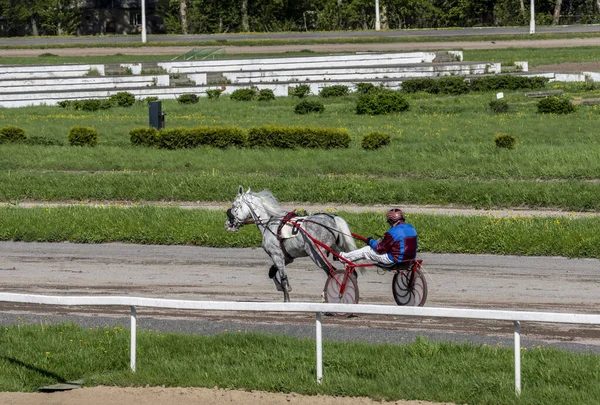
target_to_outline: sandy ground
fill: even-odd
[[[7,393],[0,393],[0,400],[3,405],[108,405],[151,405],[171,403],[175,401],[179,405],[199,405],[248,404],[271,405],[287,404],[294,405],[357,405],[393,404],[400,405],[433,405],[433,403],[420,401],[406,401],[388,402],[376,401],[366,398],[333,397],[321,396],[305,396],[292,393],[291,394],[237,391],[231,390],[192,388],[173,388],[155,387],[133,388],[96,387],[67,392],[47,394]]]

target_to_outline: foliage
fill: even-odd
[[[275,96],[273,90],[269,89],[263,89],[259,91],[258,96],[258,101],[268,101],[275,100]]]
[[[175,127],[177,128],[160,129],[158,134],[157,141],[156,145],[160,148],[165,149],[177,149],[186,148],[188,144],[188,129],[183,127]]]
[[[356,107],[356,114],[362,114],[377,115],[393,113],[405,111],[409,109],[409,103],[400,92],[384,89],[367,94],[363,94],[359,96]]]
[[[205,91],[208,99],[215,100],[219,98],[223,91],[224,90],[218,89],[210,89]]]
[[[376,91],[377,87],[371,83],[365,83],[361,82],[356,84],[356,92],[360,94],[368,94],[374,91]]]
[[[377,149],[390,143],[391,139],[390,135],[382,132],[371,132],[365,135],[364,135],[361,141],[361,148],[368,150],[372,150]]]
[[[148,147],[153,146],[157,146],[158,142],[158,129],[151,127],[142,127],[140,128],[133,129],[129,132],[130,140],[131,144],[135,146],[146,146]]]
[[[301,99],[305,97],[310,94],[311,90],[310,91],[310,86],[305,84],[301,84],[303,85],[299,85],[292,88],[290,88],[289,92],[291,96],[300,98]]]
[[[96,146],[98,142],[98,132],[94,128],[79,126],[74,126],[69,131],[67,139],[71,146]]]
[[[238,127],[233,126],[229,127],[205,126],[193,128],[188,130],[186,147],[195,147],[203,145],[221,148],[234,147],[244,147],[247,141],[247,135],[245,131]]]
[[[566,114],[572,113],[576,111],[576,107],[575,106],[568,97],[562,96],[553,96],[542,99],[538,102],[537,107],[539,113]]]
[[[347,148],[350,143],[350,136],[347,130],[343,128],[336,129],[332,128],[296,127],[288,127],[264,125],[263,126],[250,128],[248,132],[248,143],[250,147],[273,148],[297,148],[295,147],[328,149],[331,148]]]
[[[129,107],[135,104],[135,97],[132,93],[128,92],[118,92],[118,93],[111,95],[109,98],[112,104],[121,107]]]
[[[484,91],[507,90],[543,89],[546,85],[549,79],[544,77],[530,77],[514,75],[495,75],[491,76],[487,76],[471,79],[470,84],[471,91]]]
[[[24,142],[27,138],[25,131],[21,128],[14,126],[11,125],[0,128],[0,143],[9,142]]]
[[[489,106],[491,110],[495,113],[504,113],[508,112],[509,108],[508,102],[504,99],[503,98],[501,99],[496,99],[489,102]]]
[[[324,98],[333,97],[338,97],[345,96],[349,94],[349,90],[348,86],[342,85],[332,85],[334,86],[329,86],[325,87],[320,91],[319,96],[320,96]]]
[[[242,89],[238,89],[233,92],[230,96],[230,99],[238,101],[249,101],[253,100],[256,96],[257,93],[255,88],[244,88]]]
[[[409,93],[424,92],[432,94],[450,94],[455,95],[466,94],[469,90],[469,86],[463,77],[444,77],[439,79],[429,78],[420,78],[404,80],[402,83],[402,91]]]
[[[183,94],[178,97],[177,96],[177,101],[181,104],[194,104],[198,103],[199,99],[199,98],[196,94],[188,93],[187,94]]]
[[[323,113],[325,109],[323,103],[317,100],[312,101],[310,100],[303,100],[295,106],[294,111],[297,114],[302,114],[300,115],[308,114],[314,112],[319,113]]]
[[[85,100],[64,100],[57,103],[57,105],[63,108],[67,109],[71,109],[79,111],[91,111],[106,110],[112,108],[113,104],[112,100],[108,99],[89,99]]]
[[[495,143],[498,148],[514,149],[516,144],[516,137],[512,135],[506,134],[497,134],[494,140]]]

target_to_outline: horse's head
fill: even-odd
[[[248,204],[245,200],[245,196],[250,190],[244,193],[243,189],[240,185],[237,195],[232,204],[231,208],[227,210],[227,215],[228,219],[225,223],[225,229],[230,232],[237,232],[242,225],[249,223],[251,221],[252,217],[250,208]]]

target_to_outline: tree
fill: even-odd
[[[552,24],[554,25],[558,24],[560,17],[562,2],[562,0],[556,0],[553,14],[553,19]]]

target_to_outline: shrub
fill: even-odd
[[[247,141],[247,135],[245,131],[238,127],[211,127],[207,126],[205,127],[198,127],[188,130],[187,137],[187,141],[185,147],[196,147],[202,145],[223,148],[234,146],[241,147],[245,146]]]
[[[186,148],[189,142],[187,138],[188,136],[188,130],[183,127],[176,127],[178,128],[166,129],[160,129],[158,134],[157,147],[165,149],[175,149]]]
[[[57,105],[62,108],[68,108],[72,107],[73,102],[70,100],[65,100],[58,102]]]
[[[360,94],[368,94],[374,91],[378,88],[374,85],[370,83],[359,83],[357,84],[356,85],[356,92]]]
[[[178,97],[177,96],[177,101],[181,104],[194,104],[198,103],[199,99],[197,95],[195,94],[189,93],[185,93],[187,94],[183,94]]]
[[[270,89],[263,89],[259,91],[258,96],[258,100],[261,101],[266,101],[275,100],[275,96],[273,91]]]
[[[542,77],[531,77],[507,75],[496,75],[492,76],[487,76],[479,78],[470,79],[470,87],[472,91],[483,91],[506,90],[537,89],[541,89],[545,87],[549,79]]]
[[[502,148],[510,149],[514,149],[516,144],[516,137],[512,135],[504,134],[497,134],[494,140],[495,143],[497,147]]]
[[[362,137],[361,144],[361,148],[368,150],[373,150],[389,144],[391,139],[390,135],[385,133],[379,132],[372,132]]]
[[[310,86],[305,84],[302,84],[290,89],[289,92],[290,95],[301,99],[310,94],[311,90],[310,91]]]
[[[218,99],[223,91],[224,90],[218,89],[213,89],[209,90],[206,90],[207,98],[210,99]]]
[[[65,144],[64,143],[60,141],[55,139],[47,138],[40,136],[31,136],[24,141],[28,145],[32,145],[53,146],[62,146]]]
[[[334,85],[332,86],[325,87],[320,91],[319,96],[320,96],[324,98],[333,97],[338,97],[345,96],[349,94],[349,91],[348,86],[342,85]]]
[[[144,103],[143,104],[147,105],[152,101],[157,101],[160,99],[156,96],[151,96],[144,98],[142,102]]]
[[[231,100],[242,101],[249,101],[253,100],[256,96],[256,90],[253,88],[245,88],[243,89],[238,89],[233,92],[230,96]]]
[[[508,111],[509,107],[508,102],[504,99],[497,99],[489,102],[489,106],[491,110],[495,113],[504,113]]]
[[[118,92],[118,93],[111,95],[109,99],[113,105],[115,105],[121,107],[129,107],[135,104],[135,97],[132,93],[126,92]]]
[[[87,127],[77,126],[73,126],[70,130],[68,134],[68,140],[71,146],[96,146],[98,142],[98,133],[95,129]]]
[[[465,81],[463,77],[444,77],[437,80],[438,92],[441,94],[459,95],[468,93],[470,89],[469,84]]]
[[[566,114],[571,113],[576,111],[576,107],[572,103],[570,99],[566,97],[562,96],[553,96],[542,99],[538,102],[537,107],[539,113],[543,113]]]
[[[253,147],[290,148],[300,147],[309,148],[321,148],[326,149],[331,148],[348,147],[350,142],[350,136],[347,130],[343,128],[338,129],[328,128],[296,127],[280,127],[264,125],[264,126],[250,128],[248,135],[248,146]]]
[[[307,114],[313,112],[320,113],[324,112],[325,108],[322,102],[318,101],[303,100],[295,106],[294,110],[296,114]]]
[[[469,84],[465,81],[463,77],[445,77],[440,79],[426,78],[421,78],[404,80],[402,83],[402,90],[407,93],[426,92],[430,94],[450,94],[455,95],[464,94],[469,92]]]
[[[26,140],[27,138],[25,131],[21,128],[14,126],[6,126],[0,129],[0,143],[9,142],[21,142]]]
[[[378,115],[405,111],[409,109],[409,104],[400,92],[383,89],[373,93],[360,95],[357,102],[356,111],[357,114],[361,114]]]
[[[159,141],[158,136],[158,130],[152,127],[142,127],[140,128],[133,129],[129,132],[130,140],[131,144],[135,146],[145,146],[149,147],[158,145]]]

